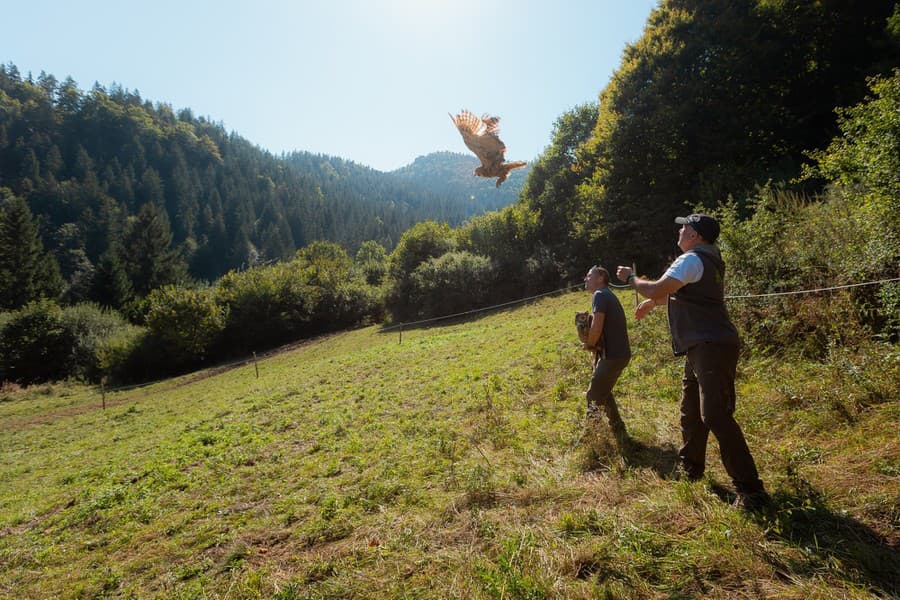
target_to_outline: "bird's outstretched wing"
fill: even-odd
[[[503,163],[506,149],[505,144],[499,139],[499,117],[493,116],[487,116],[480,118],[466,110],[464,110],[455,116],[449,115],[461,134],[466,145],[480,160],[484,168],[493,170]]]

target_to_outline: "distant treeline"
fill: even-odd
[[[591,264],[637,264],[639,272],[654,277],[676,253],[674,217],[701,209],[717,213],[725,226],[720,243],[729,266],[728,289],[749,294],[805,289],[899,277],[900,265],[900,2],[665,0],[652,12],[642,38],[625,49],[621,65],[596,103],[576,107],[558,118],[549,147],[533,166],[517,203],[455,224],[448,214],[413,224],[380,212],[378,225],[329,212],[326,193],[348,198],[346,207],[402,205],[411,215],[422,207],[393,180],[378,186],[375,172],[352,164],[304,154],[275,159],[202,119],[127,100],[128,92],[95,89],[66,114],[71,85],[26,82],[4,70],[5,80],[34,97],[14,99],[0,86],[0,158],[6,185],[0,246],[0,302],[11,311],[1,316],[0,379],[18,379],[23,341],[71,355],[92,356],[95,366],[67,373],[107,373],[123,380],[151,376],[136,369],[153,355],[159,372],[171,372],[265,348],[292,339],[382,318],[410,321],[518,298],[578,281]],[[875,338],[896,342],[900,331],[900,285],[884,284],[831,294],[780,297],[763,303],[736,303],[730,307],[753,350],[826,354],[833,345]],[[102,318],[74,317],[56,305],[66,279],[72,301],[82,257],[95,268],[86,297],[122,310],[137,325],[101,326]],[[72,113],[61,122],[81,125],[56,152],[9,114],[35,110],[29,122]],[[233,271],[214,281],[220,270],[255,264],[254,252],[283,262]],[[113,112],[125,125],[106,130],[88,116]],[[204,288],[183,275],[185,263],[212,282]],[[96,352],[75,353],[77,339],[97,339]],[[53,248],[47,248],[39,231],[57,231]],[[344,189],[358,175],[365,191]],[[190,193],[180,193],[175,181],[191,181]],[[341,244],[318,242],[330,231]],[[85,167],[104,161],[103,174]],[[430,166],[438,173],[445,163],[440,157]],[[129,186],[113,186],[125,172]],[[56,261],[62,247],[72,259]],[[57,212],[81,217],[50,219]],[[396,239],[386,230],[403,227]],[[308,247],[295,254],[291,243]],[[451,204],[431,204],[449,212]]]

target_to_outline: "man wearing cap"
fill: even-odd
[[[635,310],[638,321],[659,305],[667,303],[669,325],[675,356],[686,356],[681,407],[681,427],[683,444],[679,451],[680,466],[691,481],[701,478],[704,472],[707,440],[711,430],[718,441],[723,463],[736,488],[735,506],[752,510],[760,508],[769,501],[741,429],[734,418],[735,402],[735,376],[739,350],[739,335],[728,315],[724,300],[724,283],[725,265],[716,243],[720,229],[718,222],[709,215],[694,214],[674,220],[679,224],[678,246],[683,252],[656,282],[635,275],[630,267],[618,266],[617,276],[647,298]]]
[[[618,410],[612,391],[620,375],[630,361],[631,353],[624,310],[618,299],[608,287],[610,275],[606,269],[600,266],[592,266],[584,278],[586,291],[592,292],[592,319],[586,342],[582,345],[583,349],[595,352],[594,370],[587,393],[587,413],[589,419],[596,418],[601,407],[609,420],[609,424],[620,449],[624,449],[628,442],[628,435]]]

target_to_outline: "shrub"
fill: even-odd
[[[426,221],[415,225],[404,233],[388,259],[388,280],[385,300],[387,307],[395,319],[412,319],[421,314],[420,308],[412,297],[414,284],[412,275],[416,269],[427,260],[441,256],[456,249],[456,235],[447,224],[441,224],[431,221]]]
[[[177,362],[191,363],[204,360],[208,351],[216,341],[225,326],[228,309],[217,305],[212,289],[191,289],[169,285],[152,291],[147,298],[148,312],[145,320],[150,333],[162,343],[163,350]]]
[[[253,350],[274,346],[296,338],[312,318],[312,313],[317,300],[317,290],[307,284],[298,264],[294,261],[265,267],[259,267],[240,272],[231,271],[220,279],[215,291],[217,302],[230,310],[223,334],[223,354],[246,354]]]
[[[73,343],[71,332],[64,326],[61,308],[54,302],[47,300],[38,300],[30,303],[11,314],[0,332],[0,378],[24,385],[65,378],[69,373]]]
[[[562,281],[561,268],[550,249],[538,241],[538,214],[520,204],[471,218],[459,231],[459,249],[490,258],[494,265],[497,276],[492,286],[490,302],[502,302],[556,289]],[[578,268],[587,268],[585,264]]]
[[[84,303],[64,308],[61,314],[62,325],[68,331],[72,345],[70,351],[69,369],[67,375],[94,382],[99,381],[103,371],[100,352],[108,339],[117,336],[121,331],[133,328],[121,315],[112,310],[102,308],[98,305],[90,303]]]
[[[100,370],[110,383],[118,384],[149,381],[156,378],[167,375],[175,370],[171,357],[165,354],[160,342],[144,327],[129,325],[102,341],[97,351]]]
[[[739,221],[734,204],[723,207],[717,212],[722,222],[721,248],[728,267],[726,294],[749,295],[835,287],[896,276],[896,265],[882,255],[870,253],[873,232],[867,220],[866,207],[855,204],[852,197],[839,190],[833,190],[817,201],[766,188],[752,202],[756,212],[749,220]],[[861,287],[813,294],[791,295],[730,301],[729,309],[740,330],[757,349],[770,350],[792,348],[808,356],[822,358],[832,343],[855,345],[875,334],[889,334],[892,323],[890,315],[896,313],[896,301],[889,288]]]
[[[417,310],[416,316],[422,318],[456,313],[484,306],[490,296],[494,275],[493,265],[489,258],[462,251],[447,253],[439,257],[427,260],[416,268],[411,277],[410,299]]]
[[[377,286],[381,284],[387,272],[387,253],[384,247],[372,240],[368,240],[363,242],[356,254],[355,261],[358,267],[362,270],[367,284],[373,286]]]
[[[228,354],[234,354],[236,349],[245,354],[252,350],[272,347],[301,337],[342,328],[373,318],[380,318],[383,312],[380,289],[367,284],[365,272],[340,246],[329,242],[317,242],[299,251],[293,261],[226,274],[216,286],[217,302],[230,308],[223,339]]]

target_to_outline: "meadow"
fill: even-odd
[[[898,548],[900,347],[875,343],[856,348],[833,348],[825,360],[754,355],[749,348],[739,366],[738,417],[774,502],[762,513],[731,509],[732,489],[711,438],[706,478],[698,482],[681,481],[674,475],[682,362],[672,356],[663,311],[629,327],[635,356],[617,386],[617,399],[634,444],[619,453],[605,428],[586,427],[584,393],[590,373],[588,354],[578,348],[572,315],[590,303],[582,290],[471,319],[404,330],[402,334],[375,326],[319,338],[236,367],[195,373],[139,388],[110,392],[72,383],[0,391],[0,596],[11,598],[789,598],[885,598],[900,595]],[[627,309],[634,297],[622,294]]]

